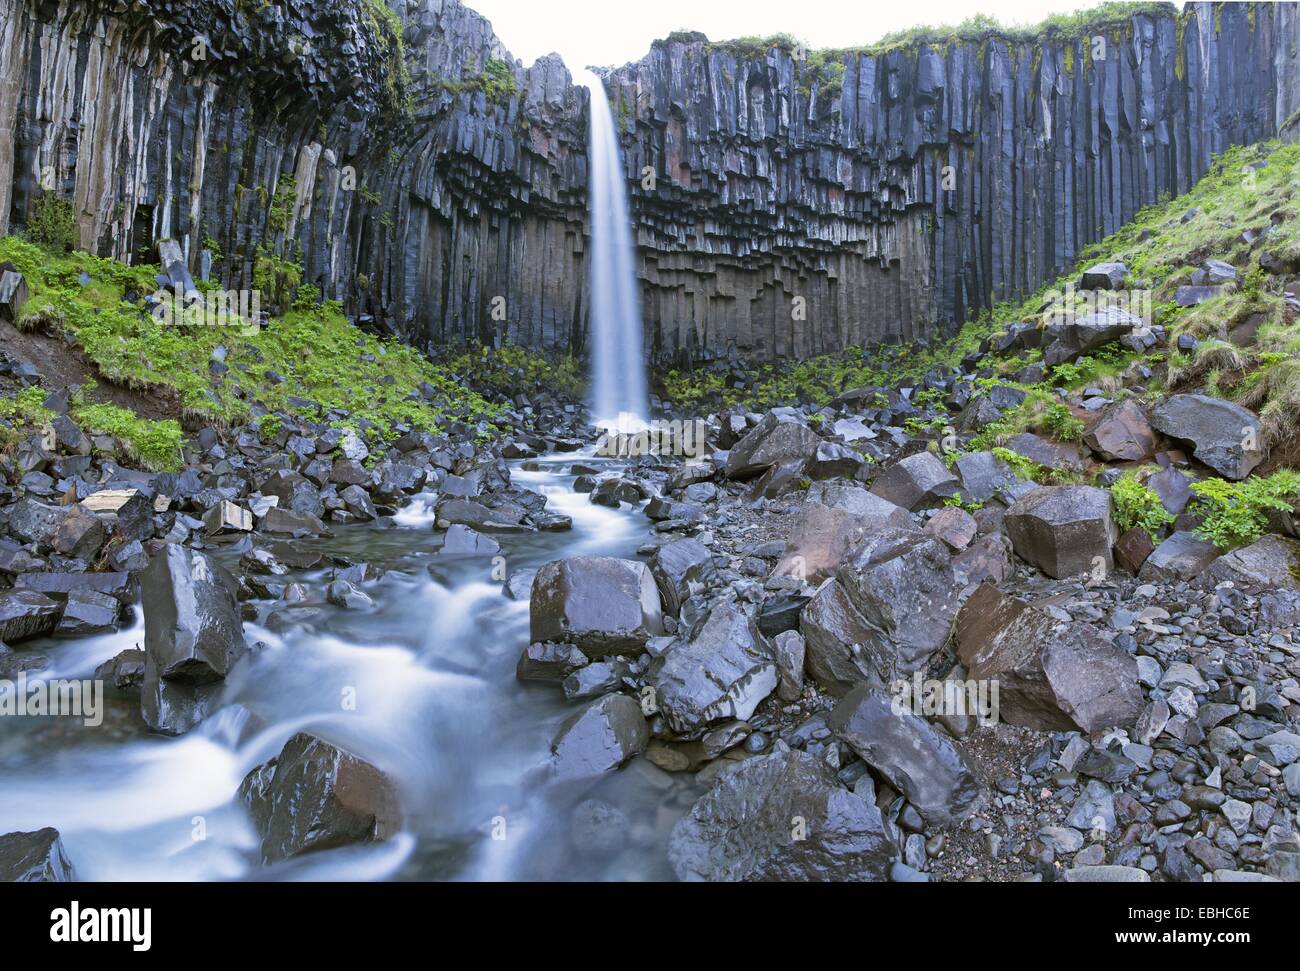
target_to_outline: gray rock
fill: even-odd
[[[727,477],[734,479],[753,478],[774,466],[810,460],[814,455],[821,441],[820,437],[802,421],[793,417],[768,413],[759,424],[752,429],[730,449],[725,468]]]
[[[1153,428],[1173,438],[1191,444],[1195,458],[1230,480],[1244,479],[1263,459],[1260,422],[1249,410],[1227,400],[1196,394],[1172,395],[1157,404],[1150,415]]]
[[[46,828],[32,832],[13,832],[0,836],[0,883],[63,882],[69,882],[77,879],[74,869],[68,859],[58,831],[52,828]]]
[[[1100,418],[1084,436],[1084,443],[1106,462],[1133,462],[1145,460],[1154,453],[1156,446],[1155,435],[1141,407],[1132,398],[1126,398],[1106,408]]]
[[[972,810],[979,795],[978,785],[962,754],[953,743],[908,709],[895,705],[893,699],[882,690],[862,683],[848,693],[834,708],[828,720],[831,730],[895,788],[901,792],[926,822],[933,825],[948,825],[965,817]]]
[[[531,641],[569,642],[577,645],[590,657],[621,653],[640,653],[649,638],[663,634],[661,599],[654,577],[646,565],[635,561],[603,557],[577,557],[548,563],[539,569],[533,583],[530,607]]]
[[[1190,531],[1177,531],[1160,543],[1147,559],[1139,572],[1139,577],[1146,582],[1161,582],[1170,583],[1190,580],[1199,577],[1219,556],[1219,551],[1212,543],[1202,539]]]
[[[917,509],[941,504],[944,499],[952,497],[960,490],[960,482],[941,460],[927,450],[904,458],[882,472],[872,484],[871,493],[906,510],[913,511]]]
[[[1051,486],[1037,489],[1015,503],[1006,513],[1005,526],[1017,554],[1052,577],[1059,579],[1093,571],[1100,565],[1107,572],[1113,569],[1112,548],[1115,538],[1109,491],[1088,486]]]
[[[728,718],[743,720],[751,716],[759,703],[776,689],[779,679],[771,647],[758,629],[752,617],[734,603],[724,601],[716,606],[691,639],[672,646],[648,679],[656,690],[656,701],[671,729],[681,736],[697,737],[709,723]]]
[[[649,741],[650,733],[641,709],[633,699],[623,694],[610,694],[591,703],[567,719],[560,727],[551,745],[551,766],[554,776],[559,779],[573,779],[604,774],[644,751]]]
[[[319,737],[300,732],[288,740],[278,756],[250,771],[238,792],[261,838],[261,852],[264,862],[274,862],[310,852],[387,839],[401,829],[401,813],[396,784],[377,767]]]
[[[656,552],[651,564],[651,571],[659,591],[664,611],[671,616],[677,616],[680,612],[682,604],[693,595],[705,591],[716,583],[718,578],[711,554],[706,546],[693,539],[681,539],[663,545]]]
[[[679,879],[692,881],[885,881],[896,852],[877,806],[842,787],[822,761],[804,752],[787,751],[754,757],[722,773],[713,789],[701,798],[671,831],[668,856]]]
[[[1240,590],[1257,593],[1274,590],[1300,590],[1300,543],[1288,538],[1270,534],[1245,547],[1233,551],[1215,559],[1197,578],[1196,585],[1209,590],[1221,582],[1230,581]]]
[[[824,489],[811,490],[790,533],[785,552],[773,572],[780,576],[796,576],[814,585],[833,574],[851,548],[869,535],[883,528],[914,529],[911,517],[905,509],[860,487],[854,486],[833,487],[828,484]]]
[[[20,589],[0,592],[0,642],[13,643],[52,632],[58,623],[62,612],[61,606],[54,600],[38,592]]]

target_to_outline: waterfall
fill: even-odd
[[[643,427],[648,411],[640,300],[633,265],[634,246],[623,170],[615,124],[602,80],[590,71],[584,80],[590,91],[590,118],[589,181],[592,365],[593,372],[592,419],[595,424],[618,431],[635,431]]]

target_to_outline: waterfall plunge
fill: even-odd
[[[633,267],[633,243],[626,188],[615,125],[602,80],[590,71],[584,80],[590,92],[590,118],[589,181],[592,363],[593,371],[592,420],[596,424],[622,433],[644,429],[648,411],[640,302]]]

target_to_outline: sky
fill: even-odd
[[[917,25],[957,24],[978,12],[989,15],[1008,25],[1038,23],[1050,14],[1096,6],[1096,0],[925,0],[910,2],[895,0],[462,0],[466,5],[487,17],[511,54],[530,66],[538,56],[555,51],[561,53],[571,73],[589,65],[618,66],[645,56],[652,41],[679,29],[701,30],[712,40],[789,33],[815,49],[867,45],[892,32]]]

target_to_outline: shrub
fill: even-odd
[[[35,199],[27,224],[27,236],[33,242],[59,252],[75,248],[78,241],[73,206],[53,192],[43,192]]]
[[[98,404],[75,409],[74,418],[89,432],[112,435],[120,441],[128,453],[151,471],[178,471],[182,465],[182,430],[175,420],[152,421],[140,418],[127,409],[105,404]]]
[[[1268,510],[1285,511],[1291,509],[1295,500],[1300,498],[1300,474],[1291,470],[1281,470],[1266,478],[1254,478],[1241,482],[1230,482],[1217,478],[1206,479],[1190,486],[1196,497],[1192,510],[1205,518],[1197,533],[1212,542],[1222,551],[1253,543],[1262,535],[1268,524],[1267,514]]]
[[[1173,522],[1175,517],[1166,510],[1155,492],[1140,482],[1132,472],[1123,475],[1110,489],[1115,511],[1115,522],[1122,533],[1134,528],[1142,528],[1155,542],[1163,528]]]

